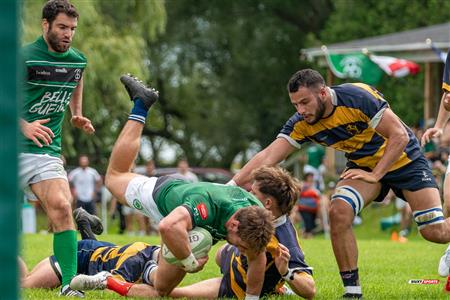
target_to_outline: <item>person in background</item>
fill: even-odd
[[[321,192],[323,192],[325,188],[324,180],[323,175],[325,171],[325,165],[324,167],[323,162],[325,155],[325,148],[321,145],[315,144],[311,144],[307,149],[307,162],[303,169],[303,174],[312,173],[313,175],[315,188]]]
[[[300,214],[304,225],[302,237],[306,239],[313,237],[313,232],[316,227],[316,218],[319,211],[320,203],[320,199],[321,195],[319,190],[316,188],[314,180],[314,173],[306,173],[304,176],[304,180],[297,204],[298,213]]]
[[[70,172],[68,176],[72,189],[72,194],[74,199],[76,199],[76,206],[77,208],[81,207],[94,216],[96,213],[96,204],[97,198],[102,186],[102,179],[98,172],[93,168],[89,166],[89,160],[88,156],[83,154],[79,156],[79,166]]]
[[[177,168],[177,172],[176,174],[183,176],[187,181],[192,182],[197,182],[199,181],[197,176],[192,172],[190,171],[189,166],[187,159],[181,159],[178,161]]]

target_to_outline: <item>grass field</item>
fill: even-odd
[[[443,289],[446,279],[437,276],[437,262],[447,246],[426,242],[414,231],[409,242],[403,244],[395,243],[389,240],[388,233],[380,231],[378,223],[379,218],[390,214],[392,210],[388,208],[375,209],[365,209],[364,224],[354,229],[357,236],[360,256],[359,261],[360,277],[365,299],[449,299],[450,295],[443,294]],[[308,264],[314,267],[314,276],[317,287],[317,299],[339,299],[343,291],[336,263],[333,255],[330,241],[320,236],[310,240],[301,240],[301,245],[305,253]],[[52,235],[23,235],[23,251],[22,255],[30,268],[43,258],[51,254]],[[219,272],[212,259],[201,273],[187,275],[182,285],[219,275]],[[59,299],[57,290],[46,290],[37,289],[23,291],[22,299]],[[124,245],[139,238],[113,234],[99,236],[101,239]],[[92,291],[86,294],[86,299],[120,299],[121,297],[114,293],[103,291]],[[439,279],[441,283],[434,285],[418,285],[408,284],[409,279]],[[151,243],[159,243],[158,237],[142,237],[139,239]],[[210,252],[215,253],[216,246]]]

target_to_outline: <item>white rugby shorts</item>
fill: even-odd
[[[23,190],[26,197],[30,200],[38,200],[35,194],[31,190],[30,185],[46,180],[60,178],[67,181],[67,174],[64,168],[62,160],[58,157],[51,156],[46,154],[19,153],[19,170],[20,186]]]
[[[153,198],[153,193],[157,179],[157,177],[136,176],[129,182],[125,193],[125,197],[127,202],[129,206],[134,208],[143,214],[149,217],[153,221],[158,223],[163,217],[159,211],[155,201]]]

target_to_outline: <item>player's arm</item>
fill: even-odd
[[[82,105],[83,83],[83,75],[79,82],[72,95],[71,101],[70,101],[69,105],[71,112],[72,117],[71,122],[74,127],[81,129],[86,133],[91,134],[95,132],[95,130],[91,122],[88,118],[84,117],[82,113]]]
[[[188,238],[188,231],[193,228],[193,224],[191,215],[187,208],[183,206],[179,206],[173,210],[170,214],[163,218],[159,224],[159,229],[161,236],[163,242],[178,260],[180,260],[187,272],[196,272],[202,269],[204,265],[207,261],[207,257],[201,258],[197,260],[192,253]]]
[[[257,253],[253,253],[249,251],[246,254],[248,260],[247,281],[246,298],[249,296],[255,296],[259,297],[263,286],[265,273],[265,269],[267,258],[266,259],[265,248],[263,252]]]
[[[448,97],[450,101],[450,98],[449,93],[444,92],[441,99],[439,110],[436,122],[434,126],[434,127],[427,129],[423,135],[421,139],[421,144],[423,147],[426,143],[430,142],[431,138],[442,136],[443,130],[450,117],[450,112],[446,110],[444,104],[444,102]]]
[[[315,284],[314,280],[312,276],[306,272],[302,272],[299,268],[289,269],[289,262],[292,258],[288,248],[282,244],[279,244],[278,253],[275,259],[275,264],[279,272],[283,277],[295,293],[300,296],[307,299],[311,299],[315,296],[316,290]]]
[[[279,163],[287,157],[291,153],[296,149],[284,138],[279,137],[275,140],[267,147],[258,153],[248,162],[245,165],[233,178],[233,180],[238,186],[243,186],[251,180],[251,172],[255,169],[262,166],[267,165],[271,166]]]

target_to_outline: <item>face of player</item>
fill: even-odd
[[[268,209],[267,204],[268,196],[261,192],[259,187],[259,183],[255,181],[252,185],[251,188],[250,192]]]
[[[238,236],[237,232],[231,232],[229,229],[228,231],[227,238],[227,242],[237,247],[241,253],[245,254],[250,249],[247,243],[241,240],[242,239]]]
[[[55,19],[51,24],[45,19],[43,21],[44,36],[47,43],[50,51],[57,52],[66,52],[70,48],[72,41],[77,25],[77,18],[71,17],[63,13],[59,13]]]
[[[298,91],[289,94],[291,102],[294,106],[299,114],[301,114],[303,118],[308,124],[312,125],[318,122],[324,116],[326,108],[325,103],[325,95],[326,97],[325,87],[316,88],[312,88],[300,87]]]

